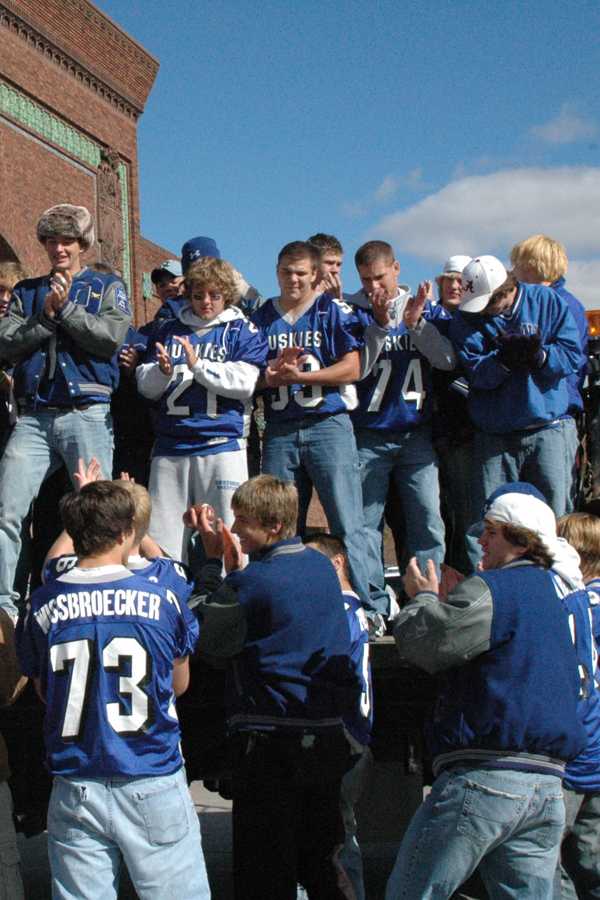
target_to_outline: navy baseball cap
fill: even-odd
[[[183,275],[185,275],[190,265],[199,258],[210,257],[220,259],[221,255],[215,240],[209,237],[200,236],[192,238],[185,242],[181,249]]]

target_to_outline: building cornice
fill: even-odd
[[[85,87],[93,91],[113,107],[133,120],[137,120],[143,111],[143,106],[112,84],[106,79],[93,72],[78,59],[75,54],[67,52],[39,29],[27,21],[14,10],[10,2],[0,2],[0,28],[6,28],[44,56],[45,60],[50,61],[69,74]],[[127,47],[133,53],[137,63],[146,69],[150,83],[154,80],[158,67],[158,63],[108,19],[90,8],[89,4],[81,2],[76,4],[87,16],[95,14],[98,25],[111,28],[111,38]]]

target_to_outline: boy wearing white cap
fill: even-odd
[[[79,457],[99,459],[104,477],[112,476],[113,439],[110,398],[120,379],[116,354],[125,338],[132,317],[125,286],[118,276],[86,267],[81,257],[94,243],[94,226],[87,208],[62,203],[45,211],[37,224],[37,238],[45,247],[51,268],[50,274],[20,282],[15,286],[8,315],[0,321],[0,357],[14,364],[14,391],[20,415],[0,463],[0,605],[13,612],[17,596],[12,587],[21,544],[21,525],[43,481],[64,463],[68,472],[75,472]]]
[[[464,255],[452,255],[445,263],[442,271],[435,279],[438,287],[439,295],[439,302],[442,307],[452,314],[458,309],[462,296],[462,271],[471,261],[471,257]]]
[[[576,602],[584,593],[576,551],[556,535],[555,515],[532,485],[516,483],[505,485],[490,496],[484,510],[484,528],[480,541],[484,552],[481,570],[441,598],[432,561],[424,574],[412,559],[403,583],[411,600],[398,615],[394,633],[401,660],[442,676],[440,691],[427,737],[436,779],[431,792],[414,817],[403,840],[387,888],[386,899],[448,898],[478,867],[491,900],[551,897],[565,813],[561,785],[565,764],[586,749],[587,736],[581,721],[580,698],[586,696],[580,673],[583,665],[592,672],[590,621],[586,602]],[[581,635],[587,635],[587,656],[582,652]]]
[[[569,377],[578,371],[582,362],[579,336],[575,322],[565,301],[547,286],[521,283],[494,256],[482,256],[472,260],[463,271],[463,295],[459,309],[451,323],[450,334],[469,385],[469,412],[475,427],[474,458],[472,490],[472,521],[476,520],[485,499],[496,487],[509,481],[528,480],[543,493],[557,516],[570,509],[575,460],[573,451],[575,423],[570,413]],[[470,536],[469,540],[471,561],[474,567],[480,555]]]

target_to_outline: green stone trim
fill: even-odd
[[[0,82],[0,109],[14,119],[20,122],[32,131],[65,150],[73,156],[85,163],[94,167],[98,166],[100,162],[100,146],[95,143],[27,97],[4,83]]]
[[[129,211],[129,197],[128,168],[125,163],[121,162],[118,167],[118,174],[121,190],[121,205],[123,229],[123,277],[127,286],[128,290],[131,296],[132,285],[131,280],[131,251],[130,234]]]
[[[99,166],[101,159],[101,145],[89,138],[48,111],[42,106],[0,80],[0,111],[6,114],[37,135],[51,142],[82,162],[94,168]],[[121,191],[121,205],[123,232],[123,277],[131,296],[131,256],[129,202],[128,167],[122,161],[117,168]]]
[[[143,272],[142,276],[143,290],[143,299],[147,300],[153,297],[154,291],[153,285],[151,279],[151,272]]]

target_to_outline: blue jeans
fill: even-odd
[[[284,480],[293,481],[298,489],[299,505],[298,532],[303,535],[313,484],[317,492],[331,531],[344,541],[348,555],[352,583],[364,606],[373,607],[369,595],[364,540],[362,497],[357,449],[352,425],[348,415],[342,413],[326,417],[308,416],[292,422],[268,423],[265,433],[263,451],[263,471]]]
[[[0,463],[0,606],[14,614],[19,595],[14,589],[14,579],[21,546],[21,526],[43,481],[64,463],[72,478],[80,456],[87,464],[93,455],[100,461],[104,478],[111,478],[113,443],[112,421],[108,404],[94,404],[85,410],[41,411],[20,416],[12,433]]]
[[[429,429],[425,427],[405,432],[392,432],[373,429],[357,429],[357,441],[361,472],[365,527],[364,541],[367,549],[369,582],[372,590],[384,593],[384,575],[382,557],[383,514],[390,478],[394,479],[403,510],[406,528],[407,557],[416,556],[423,571],[428,559],[432,559],[438,571],[444,559],[444,527],[440,512],[440,496],[437,458],[433,448]]]
[[[524,481],[531,483],[543,494],[557,517],[561,516],[572,509],[575,474],[575,459],[578,442],[575,419],[567,417],[552,425],[532,431],[522,431],[504,434],[493,434],[477,431],[474,439],[471,523],[467,538],[469,556],[474,571],[481,557],[481,550],[477,542],[477,528],[485,502],[495,489],[509,482]]]
[[[561,779],[557,776],[514,771],[470,768],[465,766],[444,771],[436,780],[429,795],[414,816],[404,837],[386,889],[386,900],[442,900],[449,897],[478,867],[491,900],[551,900],[554,876],[565,818]]]
[[[556,873],[555,890],[555,900],[575,900],[579,897],[584,897],[588,900],[600,898],[600,793],[586,793],[576,792],[564,787],[564,795],[566,819],[564,836],[561,848],[561,863]]]
[[[107,900],[117,898],[121,860],[125,861],[130,877],[139,897],[155,900],[208,900],[210,892],[201,844],[199,822],[187,788],[184,768],[169,776],[132,779],[119,778],[101,779],[55,777],[48,813],[48,848],[52,877],[52,897],[56,900]]]

